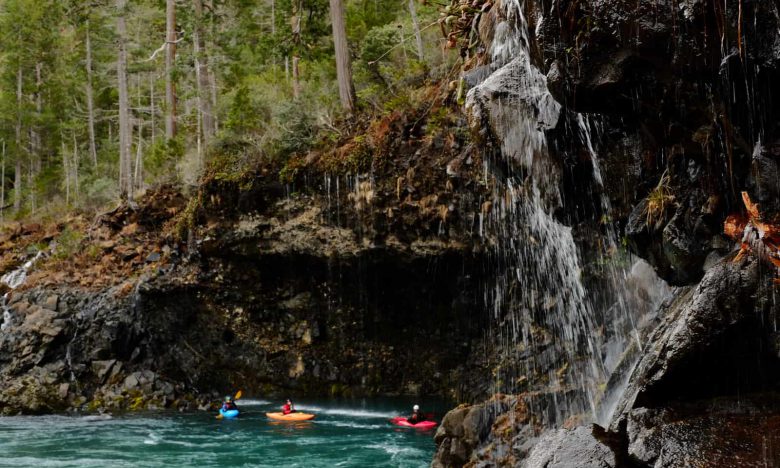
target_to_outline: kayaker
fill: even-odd
[[[222,406],[222,410],[225,411],[234,410],[238,410],[237,406],[230,395],[228,395],[227,397],[226,395],[224,402]]]
[[[287,399],[285,404],[283,405],[282,410],[283,414],[287,415],[296,412],[296,411],[292,402],[290,399]]]
[[[419,405],[413,405],[413,412],[410,417],[407,418],[407,421],[411,424],[416,424],[422,422],[426,420],[424,413],[420,409]]]

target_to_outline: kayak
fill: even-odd
[[[408,422],[407,418],[403,417],[395,417],[390,420],[390,422],[396,425],[404,427],[410,427],[420,429],[431,429],[437,426],[437,423],[433,421],[424,421],[414,424]]]
[[[237,410],[227,410],[220,409],[219,412],[219,416],[223,419],[233,419],[239,416],[239,411]]]
[[[270,413],[266,413],[266,416],[272,419],[282,421],[304,421],[313,419],[316,415],[306,413],[296,412],[290,413],[286,415],[281,412],[272,412]]]

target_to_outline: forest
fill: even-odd
[[[282,163],[292,155],[305,153],[314,143],[333,141],[358,117],[380,115],[410,99],[410,93],[426,81],[452,75],[458,54],[447,53],[439,19],[439,6],[414,1],[362,0],[344,4],[339,0],[216,0],[168,1],[3,0],[0,4],[0,75],[2,79],[0,138],[2,153],[0,204],[3,219],[51,218],[70,210],[95,211],[120,199],[133,198],[156,184],[173,183],[192,187],[212,157],[213,148],[236,142],[249,145],[253,156]]]

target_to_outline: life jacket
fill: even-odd
[[[286,404],[282,406],[283,414],[289,414],[293,412],[291,405],[287,404]]]

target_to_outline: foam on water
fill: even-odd
[[[398,416],[398,412],[383,412],[360,409],[344,408],[332,408],[316,406],[302,405],[296,405],[296,409],[300,411],[304,411],[317,414],[332,415],[347,416],[361,418],[377,418],[389,419]]]
[[[242,406],[256,406],[267,405],[272,404],[272,402],[267,400],[259,399],[245,399],[243,398],[239,400],[236,403]]]

